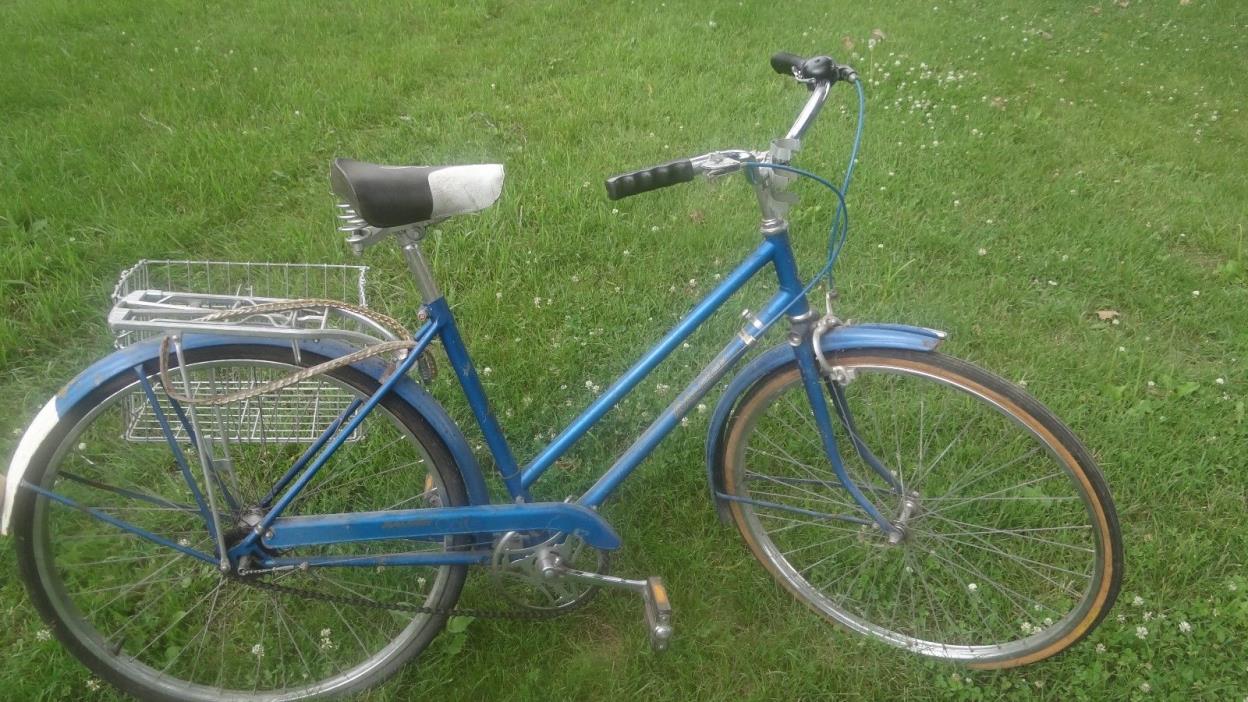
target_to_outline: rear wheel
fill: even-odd
[[[266,575],[226,576],[213,565],[140,537],[31,490],[21,490],[13,508],[20,571],[34,605],[63,644],[98,675],[139,698],[166,700],[292,700],[348,693],[378,683],[427,646],[445,624],[446,614],[414,614],[401,606],[452,607],[462,587],[467,566],[297,568]],[[124,373],[100,387],[64,417],[37,450],[26,476],[29,482],[186,547],[212,554],[217,550],[135,373]],[[305,380],[283,392],[197,412],[221,480],[214,480],[221,530],[230,540],[240,539],[263,511],[262,499],[288,467],[353,399],[367,397],[379,386],[373,378],[348,367]],[[285,516],[467,504],[463,483],[449,451],[417,411],[393,395],[384,399],[287,509]],[[290,350],[256,344],[188,350],[187,368],[196,393],[219,394],[260,384],[324,360],[305,351],[297,362]],[[444,549],[460,542],[442,541],[373,542],[286,552],[282,556],[353,556]],[[148,379],[202,490],[201,463],[154,374]],[[326,599],[293,594],[265,584],[322,593]]]
[[[796,363],[781,368],[752,386],[740,404],[726,433],[723,458],[725,490],[741,500],[728,502],[731,514],[754,554],[787,590],[825,617],[857,632],[927,656],[994,668],[1020,665],[1055,655],[1084,637],[1105,615],[1118,593],[1122,569],[1122,541],[1108,489],[1087,450],[1054,415],[1018,388],[970,364],[938,354],[888,350],[856,350],[830,355],[830,362],[845,369],[852,379],[841,387],[856,435],[870,452],[856,452],[844,422],[833,419],[841,454],[851,478],[885,516],[902,526],[905,538],[894,544],[877,528],[838,518],[866,516],[840,484],[824,454]],[[895,487],[869,465],[872,456],[895,476]]]

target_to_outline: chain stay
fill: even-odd
[[[466,616],[481,618],[524,620],[540,620],[556,618],[585,605],[589,600],[579,603],[574,603],[567,608],[555,610],[502,610],[477,608],[433,607],[397,602],[382,602],[366,598],[337,595],[283,585],[265,580],[259,580],[238,576],[231,576],[233,580],[250,587],[334,603],[384,610],[409,612],[415,614]]]

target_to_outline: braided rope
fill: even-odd
[[[366,308],[335,300],[306,299],[261,304],[210,313],[196,321],[215,321],[260,314],[318,307],[335,308],[355,313],[370,319],[402,338],[398,340],[380,342],[316,365],[305,368],[273,381],[255,387],[221,395],[197,396],[185,395],[175,390],[169,372],[169,349],[172,335],[166,334],[161,340],[159,358],[159,375],[163,390],[169,398],[181,404],[192,405],[219,406],[277,392],[308,379],[375,356],[414,348],[418,344],[405,327],[393,318]]]

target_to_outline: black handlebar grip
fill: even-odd
[[[774,71],[782,75],[792,76],[795,70],[800,68],[805,64],[806,59],[790,53],[784,52],[778,52],[771,57],[770,64]]]
[[[695,171],[692,162],[688,159],[680,159],[633,172],[617,175],[607,179],[605,185],[609,199],[615,200],[681,183],[689,182],[694,179]]]

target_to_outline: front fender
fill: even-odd
[[[768,350],[756,358],[736,375],[724,392],[711,417],[706,450],[708,484],[713,502],[721,521],[728,522],[730,518],[726,505],[716,495],[723,491],[723,445],[729,420],[739,401],[755,383],[795,359],[792,345],[784,344]],[[898,324],[852,324],[833,328],[822,337],[820,344],[825,353],[854,349],[878,348],[923,351],[934,351],[947,335],[943,332],[927,328]]]
[[[65,416],[94,390],[118,375],[158,358],[160,340],[154,339],[132,345],[109,355],[94,363],[63,387],[44,407],[20,439],[5,479],[3,509],[0,519],[0,535],[7,535],[14,497],[36,450],[57,424],[60,417]],[[438,402],[425,390],[409,378],[402,378],[394,387],[394,392],[423,416],[447,447],[460,469],[471,504],[489,504],[490,498],[478,464],[465,437]],[[289,348],[289,340],[258,338],[241,339],[235,336],[206,335],[186,335],[183,339],[183,348],[192,350],[219,345],[265,345]],[[300,350],[330,358],[346,355],[355,349],[344,344],[330,341],[300,341]],[[386,363],[375,357],[352,364],[354,368],[380,381],[387,370]]]

